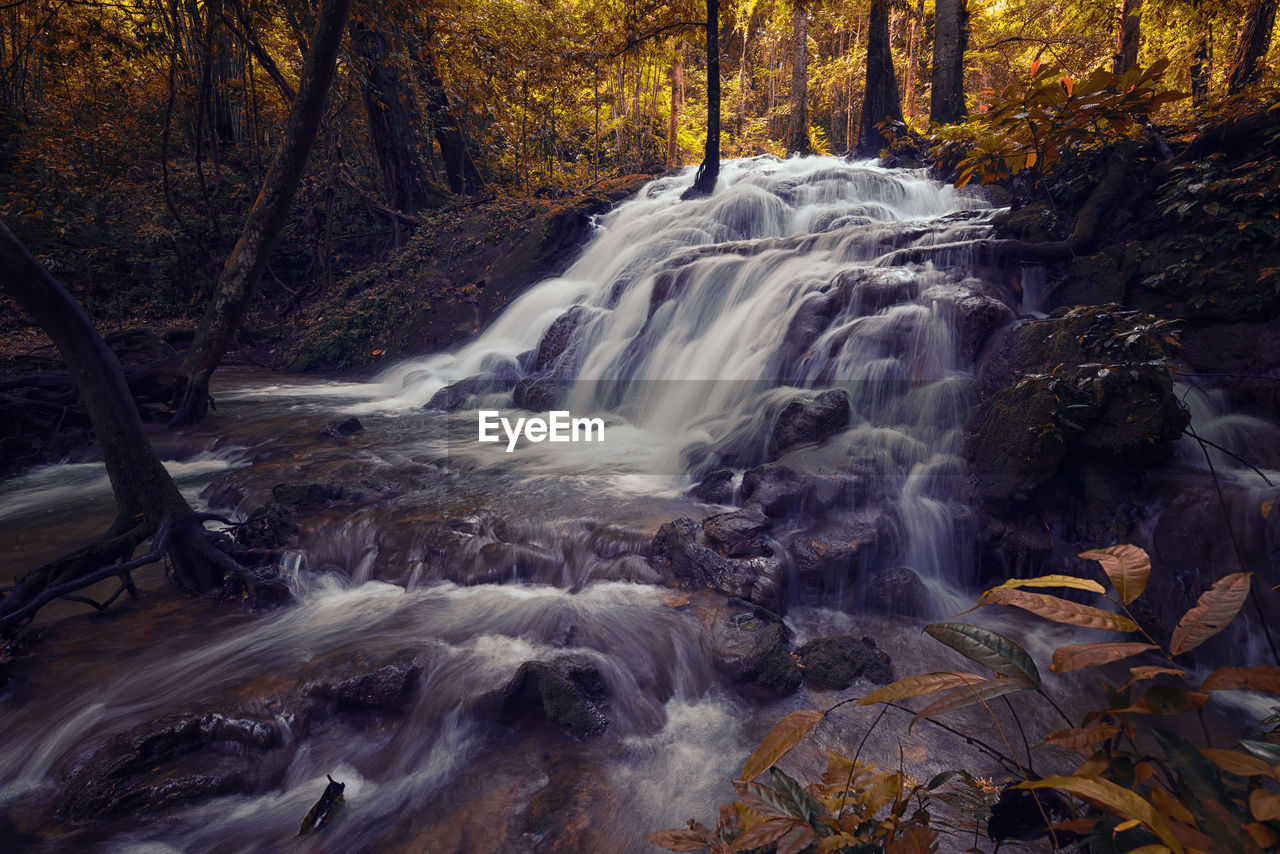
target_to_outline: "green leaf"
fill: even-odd
[[[1019,644],[1000,634],[984,628],[958,622],[941,622],[925,626],[924,631],[968,658],[988,668],[998,675],[1029,682],[1038,688],[1041,683],[1041,678],[1034,660]]]

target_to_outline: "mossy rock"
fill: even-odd
[[[869,638],[859,638],[845,636],[813,639],[797,650],[805,680],[816,687],[828,690],[843,690],[849,688],[858,678],[864,678],[876,684],[884,685],[893,681],[894,675],[890,658]]]

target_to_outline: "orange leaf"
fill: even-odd
[[[1253,790],[1250,795],[1250,809],[1253,817],[1259,821],[1273,821],[1280,820],[1280,795],[1259,788]]]
[[[1098,561],[1101,565],[1124,604],[1129,604],[1141,595],[1148,583],[1151,567],[1150,559],[1146,552],[1137,546],[1123,544],[1101,549],[1095,549],[1080,553],[1078,557]]]
[[[1054,654],[1051,669],[1054,673],[1064,673],[1105,664],[1136,655],[1146,651],[1158,649],[1157,645],[1137,642],[1108,642],[1104,643],[1079,644],[1064,646],[1056,650]]]
[[[793,826],[795,819],[787,818],[774,818],[759,824],[745,831],[735,839],[731,851],[740,852],[763,847],[775,842]]]
[[[1045,594],[1031,593],[1023,590],[995,588],[987,593],[988,602],[1003,605],[1013,605],[1055,622],[1084,627],[1123,632],[1137,631],[1137,625],[1127,617]]]
[[[857,705],[866,705],[930,694],[964,685],[977,685],[988,680],[983,676],[966,672],[936,672],[906,677],[872,692],[859,700]]]
[[[1126,689],[1137,682],[1149,680],[1161,675],[1185,676],[1186,671],[1178,668],[1163,666],[1139,666],[1130,668],[1131,680],[1123,686],[1121,690]]]
[[[822,710],[811,709],[794,712],[788,715],[773,728],[748,759],[740,776],[741,780],[750,780],[766,771],[798,744],[804,737],[826,715]]]
[[[1226,690],[1245,690],[1272,693],[1280,693],[1280,667],[1261,665],[1262,666],[1244,667],[1227,666],[1217,669],[1206,678],[1199,688],[1203,691]]]
[[[697,832],[690,830],[673,830],[660,831],[642,836],[644,840],[669,851],[682,852],[697,851],[707,847],[707,843]]]
[[[1199,598],[1198,603],[1182,617],[1173,633],[1170,651],[1175,655],[1192,650],[1220,631],[1234,619],[1249,594],[1251,573],[1234,573],[1223,577]]]

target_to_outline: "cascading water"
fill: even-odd
[[[825,158],[728,162],[712,198],[680,201],[692,173],[658,180],[602,219],[594,236],[565,274],[534,286],[467,347],[399,365],[372,383],[243,383],[218,395],[237,463],[203,492],[208,506],[244,513],[262,502],[274,483],[305,480],[346,483],[339,501],[312,515],[293,563],[300,604],[265,616],[201,611],[199,630],[174,632],[172,613],[134,612],[107,628],[124,648],[103,652],[92,623],[66,625],[59,683],[24,686],[0,714],[10,746],[0,756],[0,818],[25,828],[50,822],[49,849],[102,844],[103,850],[276,851],[288,846],[329,773],[347,782],[347,818],[298,850],[641,851],[640,834],[712,812],[756,737],[789,709],[824,701],[824,694],[747,703],[726,674],[737,627],[757,625],[753,611],[699,591],[686,603],[663,592],[672,575],[650,557],[653,530],[667,520],[748,505],[721,518],[742,534],[706,560],[760,603],[794,608],[802,640],[834,625],[853,633],[846,616],[811,607],[856,605],[869,580],[903,567],[922,583],[921,610],[951,606],[964,583],[961,428],[972,398],[970,362],[983,334],[1011,316],[994,287],[972,276],[968,258],[948,256],[946,266],[897,264],[902,249],[954,243],[986,233],[987,204],[918,174]],[[589,445],[479,445],[474,409],[559,408],[606,420],[607,441]],[[575,741],[558,728],[510,715],[513,678],[529,662],[546,664],[586,695],[576,727],[602,734]],[[317,448],[318,428],[339,412],[359,415],[364,433]],[[858,624],[886,644],[919,630],[869,616]],[[0,524],[32,524],[20,493],[0,505]],[[906,640],[893,653],[902,673],[926,667]],[[729,489],[698,500],[687,487],[715,481]],[[93,819],[92,832],[52,821]],[[930,754],[921,773],[955,760]],[[162,756],[149,752],[156,743],[181,745]],[[820,746],[840,746],[835,728]]]

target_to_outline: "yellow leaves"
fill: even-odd
[[[1280,795],[1261,789],[1256,789],[1251,792],[1249,800],[1250,809],[1254,818],[1259,821],[1275,821],[1280,820]]]
[[[1222,578],[1200,597],[1196,605],[1183,616],[1174,630],[1170,647],[1171,654],[1175,655],[1190,651],[1220,631],[1234,619],[1249,594],[1251,573],[1233,573]]]
[[[1220,768],[1232,774],[1244,777],[1260,775],[1272,777],[1276,777],[1276,769],[1261,758],[1235,751],[1210,748],[1199,748],[1202,754]]]
[[[1122,602],[1127,605],[1139,597],[1147,585],[1151,569],[1151,561],[1146,552],[1137,546],[1123,544],[1101,549],[1088,550],[1079,554],[1081,558],[1098,561],[1107,575]]]
[[[741,780],[750,780],[765,772],[797,745],[812,728],[826,716],[822,710],[811,709],[794,712],[788,715],[773,728],[748,759],[740,776]]]
[[[1095,667],[1160,648],[1153,644],[1136,642],[1108,642],[1098,643],[1069,645],[1058,648],[1054,654],[1050,670],[1055,673],[1065,673],[1089,667]]]
[[[997,588],[987,592],[983,597],[993,604],[1010,605],[1029,611],[1052,621],[1076,626],[1122,632],[1135,632],[1138,627],[1131,619],[1117,614],[1043,594],[1037,594],[1015,589]]]
[[[1154,806],[1135,792],[1103,779],[1095,777],[1077,777],[1050,776],[1040,780],[1029,781],[1018,784],[1014,788],[1028,789],[1051,788],[1066,791],[1124,820],[1135,819],[1156,835],[1161,842],[1177,854],[1183,854],[1185,849],[1165,820]]]

